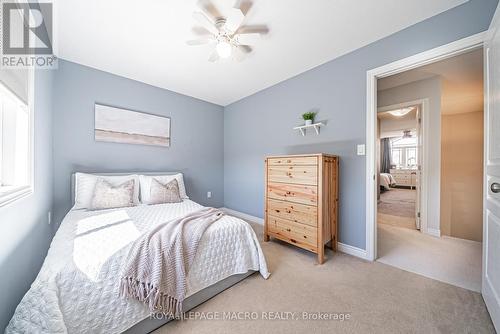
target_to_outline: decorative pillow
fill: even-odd
[[[149,204],[175,203],[182,202],[179,192],[179,188],[178,183],[176,179],[171,180],[171,181],[164,185],[154,178],[153,178],[151,182]]]
[[[185,188],[183,178],[183,173],[176,173],[178,174],[164,175],[139,175],[140,182],[141,194],[141,202],[145,204],[152,204],[150,202],[151,190],[151,186],[153,178],[162,184],[166,184],[174,179],[177,180],[178,185],[179,189],[179,194],[182,199],[188,199]]]
[[[134,206],[134,180],[130,180],[123,183],[117,186],[114,186],[110,183],[104,179],[99,178],[96,183],[96,184],[92,200],[91,209],[95,210],[125,207]]]
[[[74,209],[90,209],[92,205],[92,200],[96,183],[99,178],[107,181],[113,185],[118,185],[130,180],[134,180],[134,205],[139,205],[139,176],[134,174],[126,175],[118,175],[114,176],[80,173],[75,173],[75,200]]]

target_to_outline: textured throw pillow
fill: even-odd
[[[180,196],[178,183],[176,179],[174,179],[169,182],[165,184],[160,183],[159,181],[154,178],[151,180],[150,197],[149,203],[152,204],[173,203],[177,203],[182,202],[181,196]]]
[[[134,190],[135,180],[130,180],[125,182],[117,186],[114,186],[109,182],[104,179],[99,178],[96,183],[91,204],[91,209],[95,210],[125,207],[134,206]]]
[[[135,181],[134,194],[134,205],[138,205],[140,203],[139,198],[139,193],[140,187],[139,176],[134,174],[124,175],[101,175],[97,174],[75,173],[75,203],[73,209],[92,209],[92,200],[96,184],[98,179],[103,179],[116,186],[133,179]]]
[[[177,174],[154,175],[139,175],[140,183],[140,192],[141,202],[144,204],[152,204],[150,201],[151,187],[152,179],[155,179],[162,184],[166,184],[172,180],[176,178],[179,188],[179,192],[181,199],[189,199],[189,197],[187,196],[182,173],[175,173]]]

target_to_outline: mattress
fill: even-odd
[[[129,250],[134,240],[147,230],[159,224],[201,209],[202,206],[190,200],[185,200],[181,203],[154,205],[108,210],[94,211],[72,210],[65,217],[52,242],[40,272],[17,308],[5,332],[8,333],[120,333],[151,315],[144,304],[132,299],[123,299],[119,297],[119,279]],[[246,273],[250,270],[259,271],[263,277],[268,278],[269,274],[264,256],[256,236],[249,224],[237,218],[226,215],[208,228],[202,238],[192,266],[187,276],[187,297],[232,275]]]

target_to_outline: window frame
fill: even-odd
[[[403,137],[396,137],[393,142],[392,140],[391,143],[391,155],[394,155],[394,150],[398,150],[400,155],[400,160],[401,164],[395,164],[393,160],[391,158],[391,164],[395,165],[396,170],[397,169],[409,169],[413,170],[417,168],[412,168],[408,163],[408,151],[411,150],[415,150],[415,162],[414,166],[417,166],[418,158],[418,142],[416,145],[410,144],[402,144],[404,145],[398,144],[400,145],[394,143],[398,141]]]
[[[20,98],[5,84],[0,82],[1,86],[0,89],[4,90],[20,103],[26,106],[28,114],[28,149],[27,184],[19,186],[12,186],[11,189],[7,189],[8,186],[4,187],[0,186],[0,207],[3,207],[25,198],[33,194],[35,190],[34,179],[34,138],[35,134],[34,123],[34,77],[35,73],[34,69],[28,69],[28,101],[24,101]],[[0,153],[0,163],[3,163],[4,157]],[[2,144],[2,137],[0,144]],[[2,125],[0,120],[0,126]]]

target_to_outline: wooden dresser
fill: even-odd
[[[390,169],[390,173],[394,178],[397,186],[404,186],[409,187],[411,188],[416,187],[416,179],[417,175],[416,170],[410,169]]]
[[[266,184],[265,201],[265,217],[264,240],[268,242],[270,236],[316,253],[320,264],[324,263],[324,246],[331,241],[330,247],[335,251],[337,246],[338,198],[338,179],[339,157],[325,154],[311,154],[307,155],[273,156],[265,158],[265,180]]]

